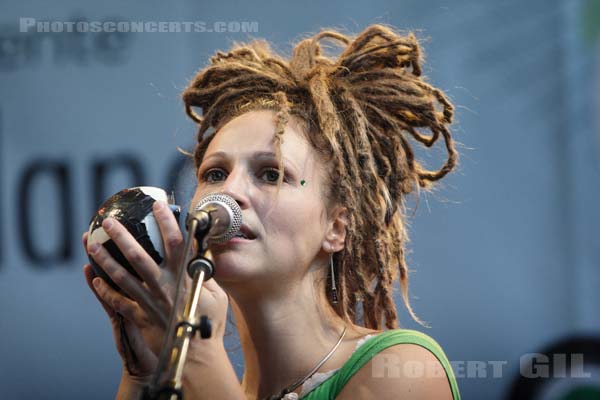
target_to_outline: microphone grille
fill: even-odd
[[[195,207],[195,211],[201,210],[204,205],[208,203],[216,204],[220,204],[225,211],[229,214],[229,225],[225,231],[220,235],[212,237],[211,241],[218,243],[224,243],[233,237],[239,230],[242,224],[242,213],[238,204],[231,196],[220,193],[214,193],[206,196],[199,201]]]

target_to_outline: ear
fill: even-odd
[[[327,252],[337,252],[343,249],[346,235],[346,230],[348,223],[348,211],[345,207],[337,205],[334,209],[328,222],[327,229],[323,243],[323,249]]]

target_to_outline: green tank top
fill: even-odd
[[[438,359],[445,370],[454,400],[460,400],[460,395],[457,383],[450,363],[441,347],[434,339],[427,335],[418,331],[403,329],[396,329],[383,332],[374,337],[369,339],[353,353],[343,366],[332,375],[301,398],[303,400],[318,400],[335,399],[345,385],[356,372],[378,353],[391,346],[399,344],[415,344],[423,347],[431,352]]]

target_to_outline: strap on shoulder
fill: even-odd
[[[348,360],[336,374],[332,376],[328,383],[331,385],[330,398],[334,399],[353,375],[376,355],[385,349],[394,345],[401,344],[414,344],[422,346],[434,354],[435,357],[439,360],[445,371],[455,400],[460,400],[460,396],[457,383],[450,363],[440,345],[431,337],[423,333],[414,330],[402,329],[395,329],[386,331],[368,340],[357,350],[352,355]]]

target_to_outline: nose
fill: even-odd
[[[221,188],[221,192],[233,198],[238,204],[242,210],[248,208],[249,204],[248,189],[249,187],[248,182],[248,178],[241,168],[236,168],[228,175]]]

